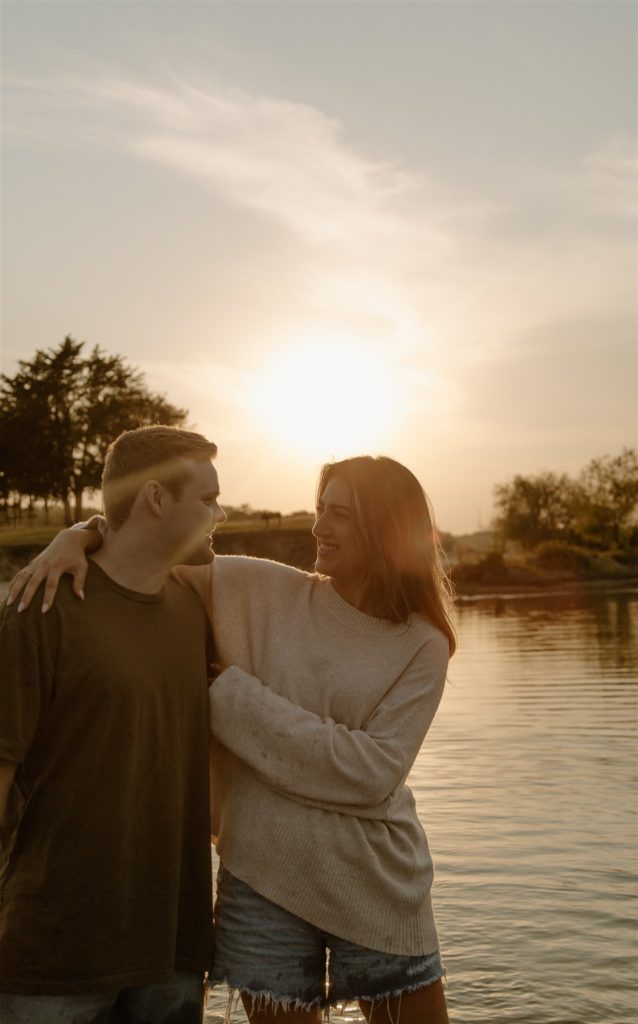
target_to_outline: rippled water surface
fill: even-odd
[[[434,896],[444,957],[448,970],[448,1003],[454,1024],[498,1022],[546,1024],[635,1023],[637,927],[636,896],[636,843],[638,836],[635,793],[638,672],[638,592],[479,599],[461,603],[458,610],[459,650],[451,664],[450,681],[436,720],[417,761],[410,779],[437,868]],[[222,1019],[227,994],[219,987],[211,996],[206,1024]],[[332,1015],[332,1021],[362,1019],[355,1014]],[[238,1024],[246,1019],[239,1009],[233,1018]]]

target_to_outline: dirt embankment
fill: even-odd
[[[316,554],[316,541],[309,529],[279,529],[275,527],[269,530],[220,532],[215,534],[214,549],[219,554],[242,554],[271,559],[285,563],[307,571],[313,571]]]

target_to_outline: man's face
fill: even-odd
[[[174,563],[196,565],[209,563],[213,560],[212,535],[217,525],[227,518],[219,503],[219,484],[216,470],[210,462],[185,459],[188,475],[178,499],[172,499],[169,495],[165,525]]]

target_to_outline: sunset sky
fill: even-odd
[[[463,0],[154,2],[13,2],[4,0],[2,370],[9,375],[38,348],[56,347],[66,334],[124,356],[145,373],[148,385],[190,411],[190,424],[218,442],[222,500],[288,511],[312,507],[315,475],[323,460],[364,452],[392,455],[413,468],[433,500],[440,527],[459,533],[490,523],[493,484],[544,469],[575,472],[591,458],[637,442],[636,249],[636,5],[622,0]]]

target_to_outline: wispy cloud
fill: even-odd
[[[406,173],[393,166],[368,162],[346,146],[340,124],[309,106],[230,90],[214,96],[183,86],[179,98],[166,108],[163,94],[129,95],[158,124],[159,131],[150,130],[133,144],[140,155],[168,164],[224,192],[235,203],[270,216],[309,241],[322,244],[336,244],[386,231],[392,228],[392,203],[415,186]]]
[[[197,89],[180,81],[161,89],[109,77],[91,80],[66,78],[50,81],[11,79],[7,85],[23,94],[17,107],[21,130],[27,132],[35,114],[37,131],[59,141],[66,133],[58,121],[82,110],[102,114],[103,141],[115,136],[139,156],[172,167],[225,194],[231,201],[269,216],[311,242],[330,244],[364,240],[371,235],[393,230],[395,218],[393,205],[419,188],[418,179],[395,165],[367,160],[347,145],[341,123],[311,106],[282,99],[250,94],[237,88]],[[42,121],[44,116],[49,122],[48,131]],[[101,126],[94,125],[96,139]]]
[[[607,141],[599,150],[587,157],[584,163],[586,181],[590,191],[592,202],[596,202],[606,209],[632,220],[635,225],[638,203],[638,144],[635,139],[624,137],[616,137]]]

